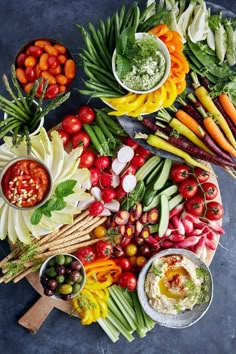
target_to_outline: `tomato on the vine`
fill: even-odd
[[[191,198],[196,194],[198,190],[198,186],[196,180],[195,180],[191,178],[189,179],[187,179],[181,182],[178,189],[180,194],[185,198],[189,199],[190,198]]]
[[[197,195],[192,198],[188,199],[185,204],[185,208],[187,212],[195,216],[202,216],[204,211],[204,199],[200,196]]]
[[[179,164],[175,164],[172,166],[170,174],[171,178],[173,181],[178,183],[183,181],[189,178],[190,177],[189,175],[191,171],[190,167],[183,163]]]
[[[69,143],[70,137],[70,136],[66,131],[62,129],[58,129],[57,131],[61,138],[63,143],[63,146],[65,146]]]
[[[206,218],[208,218],[210,220],[219,220],[223,217],[224,213],[224,211],[223,207],[219,202],[213,201],[208,203],[207,204],[206,208],[207,206]]]
[[[71,138],[72,146],[75,148],[80,146],[84,148],[87,148],[90,144],[90,139],[89,135],[85,132],[83,131],[81,131],[77,133],[72,135]]]
[[[81,248],[76,252],[76,257],[80,259],[81,262],[85,265],[92,262],[96,259],[96,255],[94,249],[90,246],[85,246]]]
[[[82,128],[82,124],[80,120],[74,115],[68,115],[64,117],[62,121],[62,126],[65,131],[70,134],[73,134],[79,132]]]
[[[93,165],[95,160],[95,156],[93,152],[92,151],[88,149],[89,150],[84,150],[81,155],[80,158],[80,162],[79,167],[84,168],[89,168]]]
[[[199,183],[203,183],[207,181],[208,180],[210,176],[210,172],[204,170],[198,167],[197,166],[194,170],[194,174],[195,174],[197,179]]]
[[[106,241],[105,241],[102,240],[97,242],[95,248],[96,246],[96,251],[98,259],[99,258],[110,258],[110,255],[111,257],[113,251],[113,247],[112,244]]]
[[[78,112],[78,116],[82,123],[89,124],[93,122],[95,118],[95,114],[94,110],[90,107],[86,105],[85,105],[81,107]]]
[[[206,200],[211,200],[215,199],[218,194],[218,189],[216,185],[210,182],[206,182],[201,185],[201,187],[205,196]]]
[[[137,279],[135,275],[133,273],[129,272],[123,272],[120,277],[118,283],[120,286],[121,287],[127,289],[128,291],[132,291],[136,289],[137,283]]]

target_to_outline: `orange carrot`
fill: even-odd
[[[196,135],[201,138],[204,134],[204,130],[202,128],[194,118],[193,118],[188,114],[182,110],[179,109],[175,114],[179,121],[180,121],[192,131]]]
[[[203,123],[204,121],[204,125],[210,135],[211,135],[221,148],[228,152],[233,156],[236,157],[236,151],[232,146],[227,140],[216,123],[215,122],[211,117],[205,117]]]
[[[231,101],[227,94],[223,93],[221,94],[220,94],[218,98],[224,110],[228,115],[234,124],[236,125],[236,109],[232,102]]]

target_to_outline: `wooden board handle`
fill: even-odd
[[[19,319],[18,324],[26,328],[33,334],[35,334],[39,329],[50,313],[54,307],[54,301],[56,301],[45,296],[42,297],[40,297],[38,301]]]

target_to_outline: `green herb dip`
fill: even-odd
[[[164,55],[159,49],[158,44],[154,35],[150,34],[145,34],[143,38],[136,39],[133,45],[133,47],[128,50],[127,57],[129,60],[129,71],[127,72],[120,78],[122,81],[128,88],[139,91],[146,91],[151,89],[157,85],[160,81],[164,75],[166,67],[166,60]]]

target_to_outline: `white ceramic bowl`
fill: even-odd
[[[169,250],[162,251],[151,258],[150,258],[146,264],[142,269],[139,275],[137,288],[139,300],[145,312],[155,321],[160,325],[171,328],[184,328],[188,327],[192,325],[202,318],[207,311],[212,301],[213,295],[213,281],[211,273],[209,269],[205,263],[201,260],[193,253],[187,250],[183,249],[167,249]],[[209,290],[209,302],[198,305],[195,305],[192,310],[186,310],[178,314],[164,314],[158,312],[150,306],[146,293],[144,289],[144,285],[147,273],[152,265],[153,261],[164,256],[169,256],[172,255],[182,255],[188,258],[198,266],[202,268],[208,272],[209,276],[209,280],[208,284]]]
[[[83,276],[83,281],[82,279],[80,290],[76,293],[72,294],[71,297],[72,298],[76,296],[80,293],[83,288],[85,284],[86,278],[86,273],[83,265],[81,261],[75,256],[71,254],[64,253],[60,253],[60,255],[69,256],[73,258],[73,260],[78,261],[81,265],[81,272]],[[57,256],[58,255],[54,255],[45,260],[40,269],[39,274],[39,279],[40,283],[44,290],[44,287],[42,283],[41,278],[43,275],[47,266],[49,261],[53,258]],[[48,296],[48,298],[52,298],[58,300],[64,300],[58,295],[55,294],[51,296]]]
[[[120,85],[128,91],[131,92],[139,94],[144,94],[152,92],[156,90],[164,84],[164,83],[167,79],[169,75],[171,67],[171,60],[169,52],[166,46],[159,38],[154,35],[153,36],[157,42],[160,50],[164,56],[166,61],[166,65],[165,72],[162,78],[161,79],[155,86],[148,90],[135,90],[126,86],[123,82],[118,76],[116,70],[116,49],[114,52],[112,58],[112,68],[113,74]],[[135,39],[139,39],[144,37],[148,35],[147,33],[136,33],[135,35]]]

